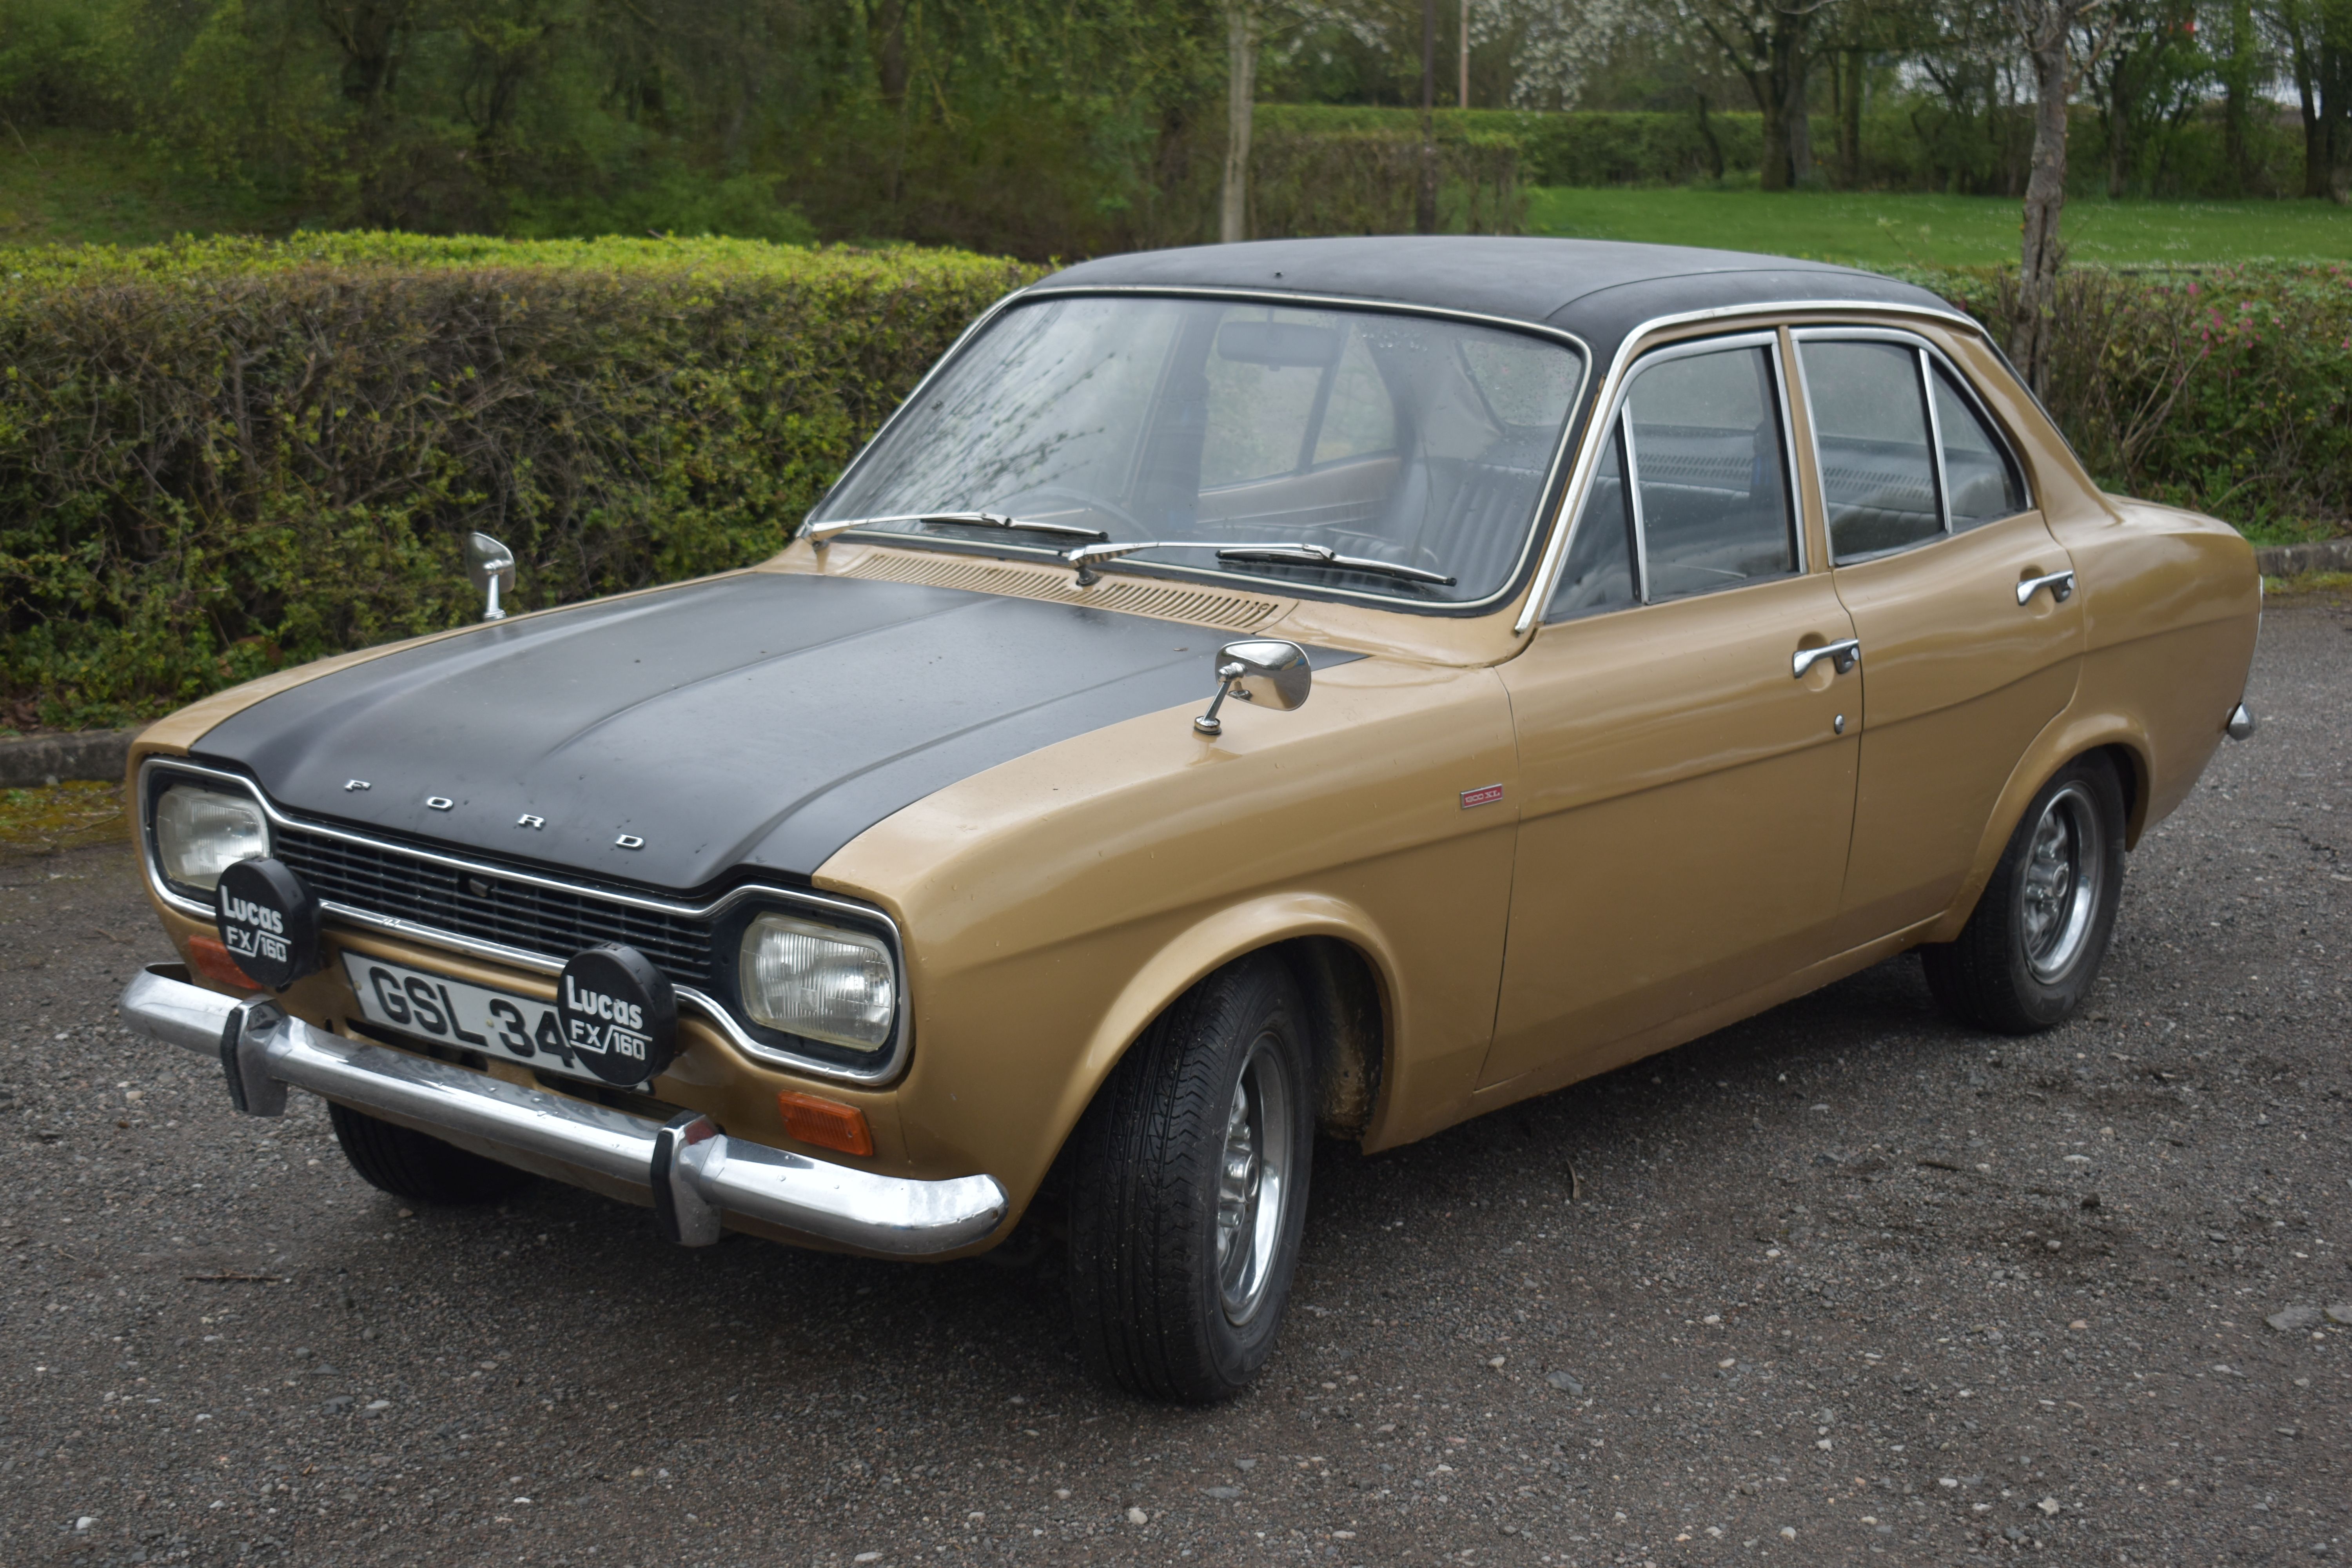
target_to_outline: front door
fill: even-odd
[[[1853,803],[1859,679],[1846,650],[1853,628],[1826,574],[1805,574],[1798,541],[1779,353],[1772,334],[1750,334],[1662,349],[1638,365],[1609,432],[1547,619],[1528,650],[1501,668],[1520,743],[1521,820],[1496,1037],[1481,1082],[1495,1085],[1537,1071],[1565,1079],[1647,1048],[1643,1037],[1824,957],[1843,875]]]
[[[2017,463],[1958,371],[1922,341],[1903,332],[1803,330],[1797,336],[1832,553],[1834,583],[1861,643],[1861,752],[1853,838],[1837,930],[1841,946],[1854,946],[1939,915],[1959,891],[2002,789],[2035,736],[2073,698],[2084,639],[2083,599],[2074,592],[2071,560],[2031,506]]]

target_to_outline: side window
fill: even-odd
[[[1832,341],[1802,343],[1804,376],[1820,463],[1832,557],[1839,563],[1903,548],[1943,533],[1943,520],[1937,489],[1937,469],[1917,350],[1886,342]]]
[[[1622,433],[1643,550],[1642,591],[1654,602],[1792,572],[1797,563],[1790,483],[1769,352],[1757,346],[1730,348],[1664,360],[1638,374],[1627,399]]]
[[[1547,610],[1546,620],[1557,621],[1633,603],[1637,597],[1632,564],[1633,521],[1629,496],[1623,481],[1622,444],[1621,429],[1612,424],[1573,532],[1567,560]]]
[[[1938,364],[1931,376],[1937,419],[1940,433],[1952,530],[1958,532],[2025,510],[2023,487],[2005,449],[1951,381],[1948,371]]]

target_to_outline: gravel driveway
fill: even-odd
[[[282,1121],[239,1120],[197,1058],[126,1035],[112,1000],[137,964],[168,956],[121,847],[0,864],[0,967],[8,976],[0,1111],[9,1178],[0,1217],[0,1561],[679,1564],[1045,1562],[1617,1563],[2305,1561],[2351,1549],[2352,1169],[2346,1124],[2352,917],[2352,605],[2313,598],[2273,605],[2252,694],[2263,731],[2221,754],[2189,803],[2133,856],[2116,946],[2084,1017],[2022,1042],[1962,1033],[1933,1011],[1916,962],[1902,959],[1673,1053],[1384,1156],[1323,1147],[1305,1260],[1281,1352],[1251,1395],[1208,1412],[1144,1407],[1080,1381],[1050,1248],[945,1267],[886,1266],[737,1240],[697,1252],[660,1245],[646,1213],[547,1184],[494,1211],[409,1213],[347,1172],[318,1101],[298,1094]]]

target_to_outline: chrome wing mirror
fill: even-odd
[[[1251,639],[1228,643],[1220,649],[1213,663],[1218,688],[1207,710],[1192,721],[1195,731],[1212,737],[1222,732],[1219,710],[1229,696],[1280,710],[1294,710],[1304,704],[1311,692],[1312,670],[1306,650],[1297,643],[1276,639]]]
[[[481,619],[490,622],[507,617],[500,602],[501,588],[511,591],[517,568],[514,554],[507,545],[484,532],[473,531],[467,537],[466,552],[468,575],[476,586],[485,591],[488,597]]]

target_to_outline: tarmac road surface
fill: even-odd
[[[1079,1378],[1049,1245],[1027,1261],[886,1266],[738,1240],[698,1252],[661,1246],[645,1212],[543,1184],[496,1211],[408,1213],[349,1173],[317,1101],[299,1094],[282,1121],[239,1120],[197,1059],[126,1035],[113,999],[137,964],[168,956],[121,847],[0,864],[0,1146],[7,1152],[0,1225],[0,1562],[682,1564],[1039,1563],[2318,1563],[2352,1550],[2352,1324],[2324,1310],[2352,1301],[2347,971],[2352,916],[2352,606],[2308,598],[2272,605],[2252,695],[2263,730],[2221,753],[2188,805],[2133,855],[2116,949],[2083,1017],[2031,1040],[1977,1037],[1943,1021],[1908,957],[1654,1060],[1381,1157],[1322,1148],[1305,1261],[1279,1355],[1250,1395],[1213,1411],[1147,1407]]]

